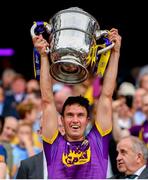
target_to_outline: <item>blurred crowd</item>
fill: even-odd
[[[41,152],[42,152],[42,140],[41,136],[42,124],[42,107],[40,87],[39,82],[35,79],[26,80],[24,76],[13,69],[8,68],[3,71],[0,81],[0,164],[4,164],[3,174],[0,174],[1,178],[10,178],[14,179],[16,178],[21,161],[33,156]],[[126,81],[126,82],[117,83],[113,98],[112,106],[113,112],[112,116],[113,124],[112,136],[110,143],[108,173],[107,177],[111,177],[113,175],[118,173],[117,162],[116,164],[117,155],[116,146],[119,141],[123,138],[130,135],[130,134],[137,137],[143,141],[148,149],[148,65],[146,65],[140,69],[134,83]],[[89,78],[82,83],[73,86],[60,83],[53,79],[53,91],[57,110],[60,115],[61,109],[65,100],[72,95],[82,95],[89,99],[91,112],[91,120],[85,133],[87,134],[91,129],[95,112],[95,106],[100,94],[102,85],[102,78],[96,77],[90,75]],[[59,117],[59,124],[58,124],[60,132],[64,134],[64,129]]]

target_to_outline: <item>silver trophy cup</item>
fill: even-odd
[[[47,53],[50,52],[50,58],[51,62],[50,71],[51,76],[57,81],[69,84],[77,84],[87,79],[89,73],[87,60],[90,55],[92,48],[97,44],[96,41],[102,37],[108,35],[108,30],[100,30],[100,27],[97,21],[93,16],[81,9],[76,7],[73,7],[68,9],[62,10],[58,12],[50,19],[49,23],[44,23],[45,28],[49,36],[50,49],[47,49]],[[112,42],[110,45],[97,51],[98,55],[107,51],[112,48],[114,44]],[[35,30],[38,26],[36,22],[31,28],[31,35],[35,37]]]

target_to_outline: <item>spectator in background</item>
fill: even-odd
[[[118,172],[118,171],[116,163],[116,159],[117,155],[116,148],[117,142],[123,137],[129,135],[129,132],[125,129],[129,129],[132,125],[132,115],[133,115],[132,111],[132,107],[133,99],[135,92],[135,88],[133,84],[129,82],[123,82],[117,89],[116,93],[116,97],[112,104],[113,114],[112,113],[113,119],[113,124],[112,137],[110,141],[109,152],[110,159],[111,163],[111,166],[113,174],[119,173]]]
[[[6,98],[4,90],[2,86],[0,86],[0,115],[4,117],[9,116],[13,116],[17,118],[19,118],[18,112],[17,112],[16,108],[13,107],[11,103],[12,102],[7,101],[7,98]]]
[[[143,124],[144,120],[145,122],[146,117],[142,110],[142,97],[146,92],[147,91],[143,88],[137,88],[135,92],[135,94],[133,100],[133,107],[132,105],[133,113],[133,125],[139,125]]]
[[[148,147],[148,115],[148,94],[145,94],[142,98],[142,111],[145,115],[146,118],[145,119],[144,123],[140,125],[134,125],[130,128],[121,128],[119,127],[117,121],[118,123],[118,108],[120,108],[121,104],[125,103],[123,101],[125,100],[121,99],[117,100],[113,102],[113,134],[114,139],[116,143],[120,141],[121,139],[130,135],[131,133],[131,135],[139,137],[146,145]],[[115,152],[112,160],[113,164],[116,157]],[[122,112],[122,107],[121,110]],[[111,155],[112,156],[113,152]],[[111,150],[112,152],[112,149]]]
[[[34,91],[39,91],[40,89],[39,82],[35,79],[31,79],[27,82],[26,87],[26,93],[28,93],[28,94],[33,92]]]
[[[43,151],[35,155],[25,159],[21,161],[18,171],[16,178],[17,179],[48,179],[47,176],[47,169],[46,171],[47,167],[46,160],[44,156]]]
[[[112,108],[115,110],[113,114],[114,115],[113,118],[114,125],[112,126],[114,127],[113,129],[114,137],[117,141],[125,135],[131,134],[140,137],[147,145],[148,143],[148,109],[148,105],[147,107],[148,101],[148,94],[144,89],[140,88],[135,91],[136,95],[136,96],[133,102],[132,113],[131,115],[130,115],[133,121],[133,122],[132,126],[125,129],[118,129],[117,124],[117,116],[119,116],[119,113],[117,113],[118,110],[121,105],[122,103],[123,105],[123,101],[118,102],[119,100],[117,102],[113,102],[113,104],[116,104],[115,108]],[[137,111],[137,114],[139,111],[139,115],[142,115],[139,118],[140,122],[136,124],[134,119]],[[121,111],[123,114],[123,109],[121,106]],[[136,112],[136,108],[137,106],[137,110]],[[143,123],[141,122],[142,120],[143,122]]]
[[[125,129],[129,129],[132,125],[132,118],[133,114],[132,109],[133,100],[135,92],[135,88],[134,85],[128,82],[123,82],[119,87],[119,89],[117,91],[117,100],[114,101],[112,105],[113,105],[113,117],[115,122],[114,123],[114,127],[118,125],[120,127],[121,131]],[[114,137],[116,138],[117,136],[115,135]],[[113,132],[114,134],[114,129]]]
[[[146,119],[145,117],[145,120],[142,125],[136,125],[130,128],[129,131],[132,135],[137,136],[143,141],[144,141],[147,147],[148,147],[148,93],[147,93],[143,95],[142,98],[142,110],[145,115]]]
[[[16,118],[9,116],[11,117],[5,117],[4,122],[4,126],[2,127],[2,131],[0,135],[0,142],[4,147],[6,149],[7,155],[7,163],[9,171],[10,174],[9,174],[11,178],[11,173],[13,161],[13,157],[12,153],[13,147],[12,143],[14,139],[16,136],[18,125],[18,120]]]
[[[121,97],[116,100],[114,100],[112,104],[113,112],[112,117],[113,115],[113,124],[112,137],[110,141],[109,150],[109,155],[111,163],[111,167],[113,174],[119,173],[118,172],[118,171],[116,163],[116,159],[117,155],[116,148],[117,142],[124,137],[130,134],[129,133],[127,130],[132,125],[131,120],[131,113],[129,107],[127,106],[125,96]]]
[[[112,130],[113,139],[114,139],[116,143],[123,137],[127,135],[129,135],[128,130],[131,127],[132,123],[130,122],[130,118],[128,114],[129,114],[129,110],[126,104],[126,100],[124,98],[120,98],[116,100],[112,103],[113,111],[113,132]]]
[[[21,161],[21,164],[20,164],[16,178],[17,179],[45,179],[49,178],[47,176],[47,165],[45,155],[43,151],[41,151],[41,152],[33,156]],[[38,132],[39,136],[42,136],[42,120],[41,118],[40,124],[40,128]]]
[[[11,94],[9,94],[6,98],[9,103],[10,103],[15,109],[17,105],[23,101],[26,95],[26,81],[24,77],[22,76],[24,75],[18,74],[17,74],[13,80],[11,84]]]
[[[65,85],[61,83],[55,83],[53,86],[54,101],[55,101],[56,108],[58,113],[61,113],[62,112],[62,108],[65,101],[68,97],[73,95],[73,91],[71,87],[67,85]]]
[[[28,123],[33,127],[34,123],[35,123],[37,114],[36,114],[37,112],[35,104],[31,101],[24,101],[17,106],[18,113],[19,111],[20,121],[24,121]]]
[[[16,71],[10,68],[8,68],[4,70],[2,74],[1,84],[3,87],[6,95],[9,95],[11,92],[11,85],[17,73],[15,72]]]
[[[7,154],[5,149],[0,143],[0,179],[4,179],[8,178],[7,173],[8,175],[7,170],[7,162],[6,164]]]
[[[140,70],[138,78],[138,87],[140,87],[146,90],[147,92],[148,90],[148,65],[144,65],[146,66],[143,66]]]
[[[140,87],[144,88],[147,92],[148,90],[148,73],[144,75],[143,75],[140,80]]]
[[[37,118],[37,111],[36,106],[33,102],[29,101],[27,102],[23,102],[18,105],[17,108],[18,111],[20,116],[20,120],[18,121],[25,122],[26,122],[31,125],[33,132],[32,131],[33,140],[33,144],[38,147],[42,149],[42,144],[40,140],[39,140],[40,138],[37,133],[37,130],[34,130],[34,125],[36,124]],[[15,140],[15,145],[17,142],[17,137]]]
[[[40,122],[42,114],[42,105],[41,94],[40,90],[31,90],[33,91],[28,94],[27,95],[24,100],[23,103],[27,104],[31,103],[32,105],[33,103],[36,109],[36,119],[33,125],[33,131],[36,132],[40,129]]]
[[[16,177],[16,174],[20,165],[21,160],[23,160],[36,154],[42,151],[38,148],[33,145],[32,128],[32,127],[29,123],[21,121],[22,122],[19,122],[18,132],[17,134],[18,140],[18,144],[15,145],[13,149],[13,164],[12,173],[12,177]]]
[[[123,82],[123,84],[122,82],[117,90],[117,97],[124,96],[129,96],[134,97],[136,89],[134,85],[132,83],[128,82]]]
[[[111,177],[111,179],[148,179],[148,167],[145,165],[147,165],[148,155],[148,151],[144,143],[136,137],[132,136],[128,136],[128,137],[123,138],[119,141],[117,145],[117,149],[118,155],[116,161],[117,159],[117,167],[120,173],[115,175],[116,176]]]
[[[8,142],[9,143],[13,142],[14,138],[15,138],[18,126],[18,122],[16,118],[11,116],[7,116],[9,117],[5,117],[4,121],[4,125],[2,129],[2,133],[0,135],[0,141],[4,142]]]

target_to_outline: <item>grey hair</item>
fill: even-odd
[[[142,153],[143,157],[145,161],[146,162],[148,158],[148,150],[144,142],[139,139],[138,137],[130,136],[129,136],[131,140],[132,144],[132,148],[134,152],[139,153],[139,152]]]
[[[10,68],[8,68],[4,70],[2,74],[2,78],[6,77],[4,76],[12,75],[16,75],[16,71]]]
[[[144,66],[140,68],[142,69],[140,69],[137,81],[137,87],[140,87],[141,85],[141,80],[143,76],[148,75],[148,65],[144,65]]]

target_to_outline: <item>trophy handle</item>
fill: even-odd
[[[101,54],[111,49],[114,45],[114,43],[109,41],[108,38],[107,38],[104,36],[107,36],[109,32],[108,30],[97,30],[95,36],[96,34],[96,40],[100,39],[103,35],[105,38],[106,38],[106,44],[107,46],[106,47],[101,49],[97,51],[97,55]]]
[[[51,25],[46,22],[41,21],[37,21],[36,23],[35,21],[30,30],[30,32],[33,39],[37,34],[43,34],[41,33],[45,32],[45,29],[47,33],[51,33]],[[44,51],[47,53],[51,52],[49,51],[51,50],[47,47],[48,48]]]

